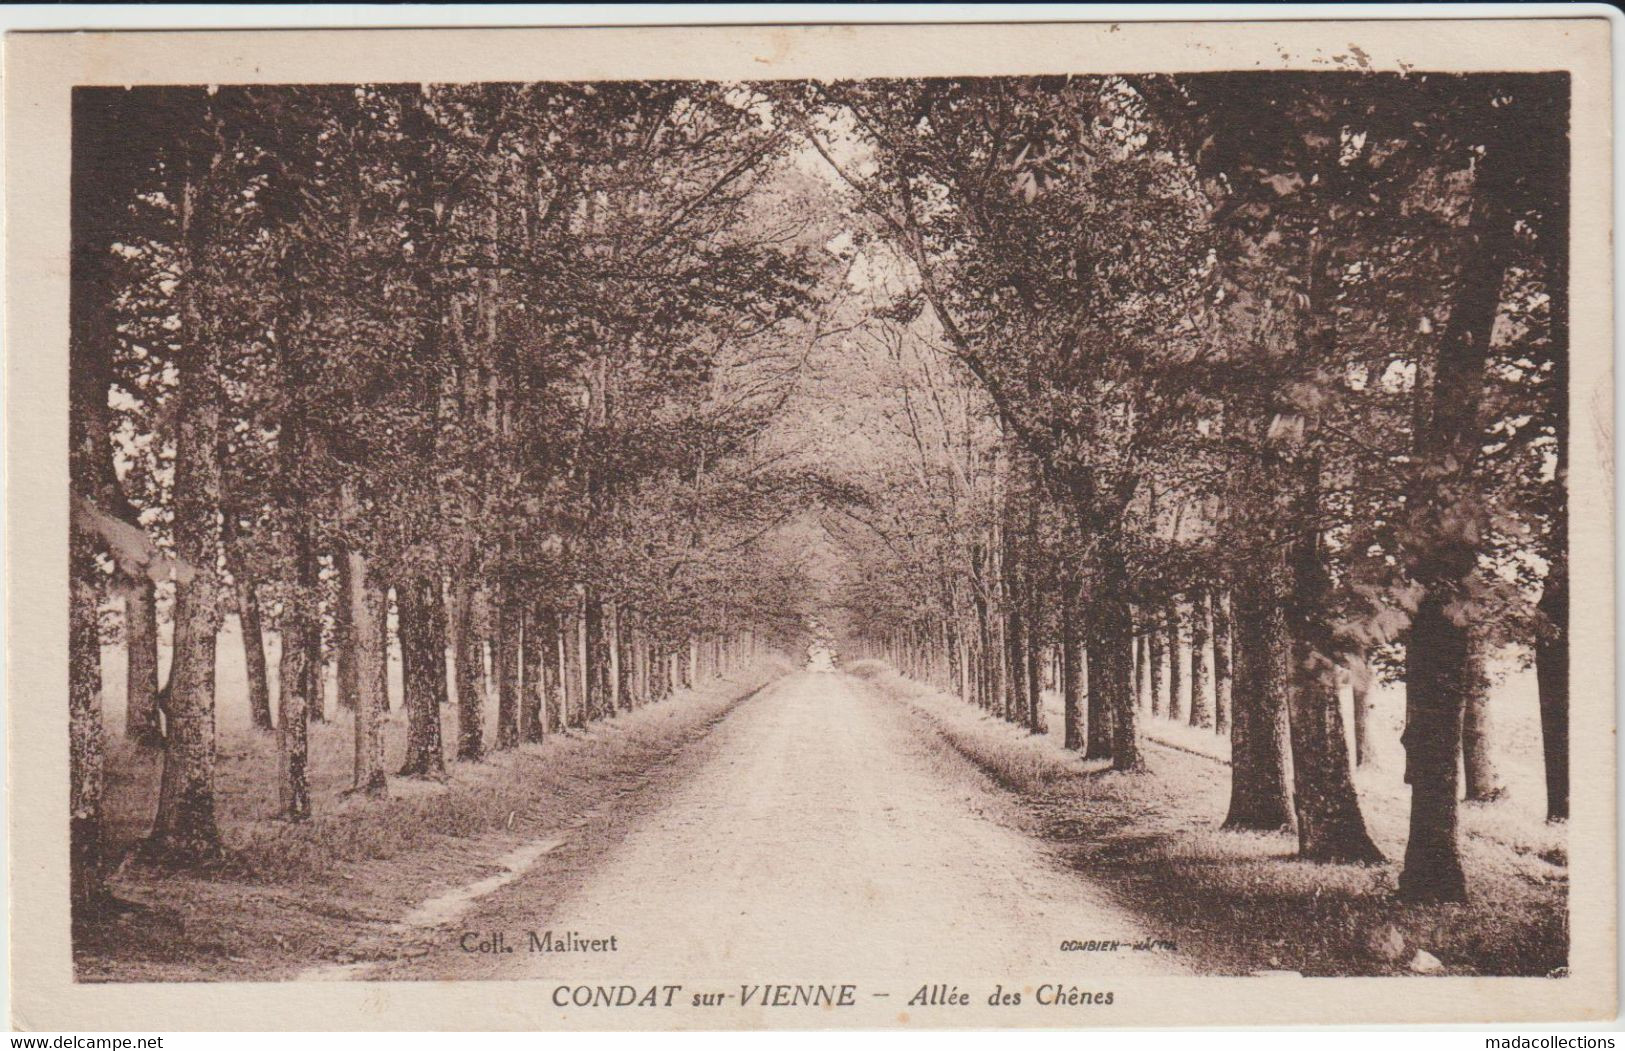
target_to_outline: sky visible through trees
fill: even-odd
[[[1229,743],[1228,830],[1293,832],[1303,860],[1398,867],[1397,895],[1418,903],[1462,901],[1474,892],[1460,851],[1459,804],[1500,795],[1490,701],[1505,663],[1535,669],[1546,817],[1567,817],[1568,82],[1565,76],[1314,73],[758,83],[661,82],[76,89],[73,132],[71,724],[74,906],[82,923],[105,916],[107,875],[131,849],[146,863],[192,869],[230,855],[214,780],[221,713],[247,711],[281,819],[298,826],[332,802],[311,791],[312,724],[344,719],[354,739],[349,794],[364,799],[666,699],[772,652],[873,658],[1129,779],[1156,777],[1146,742],[1170,727]],[[107,833],[111,734],[159,757],[156,810],[136,845]],[[1410,818],[1403,857],[1388,858],[1369,832],[1355,775],[1391,742],[1401,754]],[[1385,689],[1404,698],[1397,743],[1368,700]],[[243,678],[216,679],[227,622]],[[103,688],[104,648],[119,662],[121,691]],[[398,747],[385,728],[401,708],[409,725]]]

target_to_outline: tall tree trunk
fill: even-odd
[[[1231,728],[1233,688],[1233,651],[1231,599],[1229,590],[1218,590],[1212,596],[1211,609],[1213,617],[1212,646],[1213,650],[1214,724],[1216,733],[1227,734]]]
[[[306,655],[304,664],[306,679],[304,692],[309,704],[308,717],[311,722],[326,723],[326,668],[323,641],[323,626],[325,619],[320,606],[312,621],[307,625],[303,638]]]
[[[628,712],[643,706],[648,702],[646,652],[642,636],[641,621],[629,610],[619,610],[617,614],[622,634],[622,646],[623,703]]]
[[[1485,644],[1480,632],[1471,637],[1466,673],[1467,681],[1462,738],[1462,753],[1466,800],[1486,803],[1500,797],[1503,791],[1493,760],[1491,741],[1490,682],[1486,663]]]
[[[338,709],[342,711],[355,711],[360,693],[360,671],[357,653],[358,642],[349,599],[355,584],[350,575],[353,570],[349,560],[341,555],[336,558],[341,598],[334,610],[334,640],[336,672],[336,696]]]
[[[573,633],[569,625],[569,618],[567,614],[556,614],[557,640],[556,651],[558,683],[557,692],[557,711],[559,722],[553,729],[557,732],[565,730],[574,725],[571,715],[571,698],[575,685],[570,671],[569,652],[569,639]]]
[[[1110,680],[1109,673],[1097,673],[1096,669],[1104,667],[1109,655],[1102,647],[1104,641],[1099,634],[1091,631],[1086,642],[1086,666],[1083,670],[1086,676],[1087,740],[1084,759],[1112,759],[1114,735],[1114,713],[1107,691]],[[1131,680],[1123,685],[1130,695],[1129,706],[1134,707],[1133,685]],[[1125,661],[1125,670],[1132,674],[1132,651]]]
[[[308,719],[312,722],[321,723],[326,721],[325,658],[323,634],[328,603],[325,590],[320,583],[320,562],[314,544],[307,540],[301,556],[301,565],[298,571],[301,581],[307,581],[312,603],[300,639],[306,651],[304,666],[306,679],[304,693],[308,703]]]
[[[987,556],[982,544],[973,545],[970,566],[973,577],[972,586],[972,604],[976,625],[977,651],[975,657],[975,669],[976,673],[975,690],[977,702],[985,711],[991,706],[992,698],[990,673],[992,647],[993,643],[990,605],[988,599],[988,590],[991,586],[986,568]]]
[[[483,722],[483,699],[480,688],[477,667],[483,660],[473,621],[473,590],[467,576],[472,572],[471,560],[465,558],[453,578],[451,588],[450,629],[453,639],[458,718],[457,759],[464,761],[479,761],[484,755]]]
[[[1140,771],[1145,767],[1138,740],[1138,716],[1132,679],[1133,616],[1128,601],[1122,597],[1128,593],[1128,576],[1119,538],[1108,536],[1097,551],[1099,574],[1096,584],[1100,597],[1093,605],[1089,619],[1090,639],[1101,658],[1089,668],[1091,692],[1098,689],[1102,692],[1112,725],[1112,769],[1122,772]]]
[[[1084,748],[1084,714],[1082,704],[1083,651],[1079,621],[1082,615],[1079,601],[1080,583],[1074,574],[1068,573],[1063,581],[1060,633],[1061,657],[1061,689],[1063,701],[1064,748],[1075,752]]]
[[[129,583],[124,596],[126,660],[126,736],[143,745],[156,747],[162,744],[163,737],[158,702],[160,686],[156,600],[156,587],[151,579],[143,577]]]
[[[1170,599],[1166,608],[1165,623],[1167,634],[1166,646],[1169,664],[1169,693],[1167,715],[1171,720],[1178,721],[1184,719],[1184,682],[1182,656],[1182,615],[1179,599],[1175,597]]]
[[[1415,436],[1415,473],[1407,498],[1409,574],[1428,592],[1415,614],[1406,651],[1407,725],[1402,739],[1407,749],[1406,775],[1412,787],[1410,837],[1399,883],[1401,898],[1412,901],[1460,901],[1467,897],[1457,835],[1458,756],[1466,696],[1472,689],[1468,667],[1474,610],[1470,580],[1477,571],[1487,511],[1473,472],[1483,438],[1480,411],[1492,333],[1500,308],[1504,273],[1514,245],[1513,221],[1506,196],[1523,164],[1516,152],[1529,150],[1525,134],[1515,133],[1520,98],[1479,114],[1485,139],[1483,154],[1474,161],[1475,183],[1461,270]]]
[[[1023,650],[1025,688],[1023,720],[1030,732],[1037,734],[1045,732],[1042,703],[1042,686],[1039,656],[1043,637],[1042,597],[1036,562],[1038,537],[1039,507],[1036,495],[1029,493],[1024,496],[1025,520],[1021,536],[1022,564],[1020,600],[1024,619]]]
[[[591,721],[605,718],[605,674],[604,635],[601,603],[594,592],[585,592],[582,602],[581,634],[580,639],[587,716]]]
[[[245,656],[252,724],[255,729],[269,732],[274,728],[268,678],[268,671],[258,599],[253,581],[240,572],[236,578],[236,589],[241,635]]]
[[[965,700],[966,673],[965,665],[967,656],[962,636],[963,620],[955,610],[945,614],[940,626],[940,643],[943,653],[944,691],[963,701]],[[746,635],[746,642],[750,658],[754,661],[756,642],[753,632]],[[947,599],[951,611],[958,603],[951,594]],[[1057,689],[1062,685],[1058,676]]]
[[[1133,639],[1134,689],[1138,706],[1149,710],[1151,700],[1149,638],[1143,633],[1135,632]]]
[[[477,613],[472,621],[471,635],[470,666],[474,675],[474,693],[482,707],[482,723],[483,721],[483,706],[492,697],[490,668],[489,663],[491,655],[488,650],[486,632],[480,625]],[[475,598],[475,608],[479,607],[479,599]]]
[[[490,589],[483,583],[476,583],[471,587],[470,610],[470,621],[473,646],[471,657],[471,667],[475,676],[475,689],[481,703],[483,724],[483,706],[494,696],[491,683],[490,653],[486,644],[494,632],[491,614]]]
[[[1318,654],[1309,655],[1301,648],[1294,650],[1298,673],[1292,690],[1291,731],[1294,778],[1294,796],[1300,844],[1299,853],[1305,860],[1368,864],[1385,860],[1366,830],[1351,776],[1351,766],[1333,666]]]
[[[70,242],[69,268],[68,455],[70,516],[68,554],[69,904],[74,924],[97,920],[107,897],[104,884],[103,817],[105,737],[99,613],[104,584],[96,557],[107,545],[79,502],[88,501],[139,530],[139,515],[128,501],[117,475],[108,408],[115,329],[110,309],[114,303],[113,247],[126,232],[137,169],[147,170],[130,148],[121,114],[129,93],[73,92],[71,101]],[[156,622],[150,576],[119,564],[115,556],[115,569],[126,578],[127,734],[144,743],[159,743]]]
[[[1569,495],[1570,376],[1569,211],[1567,200],[1558,200],[1548,206],[1548,228],[1541,235],[1548,274],[1546,285],[1551,298],[1548,329],[1552,363],[1550,400],[1554,443],[1554,467],[1548,499],[1550,523],[1546,546],[1547,571],[1537,609],[1538,616],[1534,642],[1535,663],[1543,752],[1548,821],[1562,821],[1569,817]]]
[[[450,681],[451,670],[448,660],[448,621],[443,581],[438,572],[427,579],[424,597],[426,604],[427,629],[429,633],[429,656],[433,663],[433,675],[436,707],[441,710],[450,705]]]
[[[217,479],[214,445],[218,414],[214,406],[193,403],[176,416],[181,420],[176,460],[176,546],[181,558],[193,569],[192,580],[177,582],[173,619],[175,639],[167,702],[164,762],[159,803],[150,844],[156,854],[183,863],[215,857],[220,848],[214,809],[215,662],[218,621],[216,597],[218,589],[213,548],[213,500]]]
[[[1026,690],[1023,721],[1030,732],[1040,734],[1045,732],[1042,704],[1042,682],[1040,652],[1036,631],[1036,618],[1028,617],[1029,628],[1025,640],[1024,654]]]
[[[608,708],[613,712],[631,708],[626,702],[622,681],[621,654],[622,639],[618,604],[612,600],[604,602],[604,618],[608,661],[606,691]]]
[[[346,547],[339,556],[345,564],[346,572],[340,576],[347,588],[341,600],[348,608],[350,634],[355,655],[357,696],[355,703],[353,791],[370,796],[387,795],[387,779],[384,768],[384,732],[385,699],[380,693],[380,665],[386,658],[378,649],[378,606],[375,587],[369,579],[368,558],[353,544]],[[359,502],[350,484],[346,482],[342,489],[343,515],[347,523],[353,523],[360,511]]]
[[[537,743],[542,742],[545,728],[543,710],[546,695],[544,647],[541,640],[550,638],[539,630],[540,604],[533,603],[523,609],[521,674],[522,682],[519,718],[519,735],[522,743]]]
[[[107,408],[111,378],[110,256],[117,233],[105,185],[119,138],[117,105],[100,92],[71,92],[73,150],[70,175],[70,337],[68,371],[69,504],[76,512],[78,500],[95,500],[116,477]],[[69,904],[73,923],[96,920],[105,899],[103,863],[103,811],[105,743],[99,614],[103,583],[96,556],[104,544],[84,515],[70,512],[67,708],[69,739]],[[125,600],[129,673],[127,735],[140,739],[148,733],[157,741],[157,710],[149,714],[143,701],[157,702],[156,642],[150,695],[140,696],[147,680],[136,675],[137,649],[134,632],[140,591],[130,589]],[[131,583],[151,587],[145,576]]]
[[[562,635],[559,615],[555,607],[541,603],[537,608],[538,625],[536,647],[545,669],[540,682],[543,694],[545,734],[559,733],[564,727],[562,690],[564,679],[562,656]]]
[[[644,706],[648,703],[647,652],[643,637],[641,618],[629,611],[619,611],[618,618],[624,620],[625,652],[625,666],[623,671],[626,676],[625,688],[627,708],[631,710]]]
[[[1148,653],[1150,693],[1150,712],[1154,717],[1164,713],[1166,701],[1167,636],[1164,629],[1162,612],[1158,606],[1152,604],[1148,609],[1146,632],[1148,639]]]
[[[1192,594],[1192,606],[1190,652],[1190,691],[1189,722],[1191,726],[1208,727],[1212,726],[1212,714],[1208,700],[1211,683],[1209,647],[1212,630],[1212,615],[1209,592],[1207,588],[1198,588]]]
[[[640,651],[640,705],[646,705],[659,700],[658,671],[659,670],[657,645],[648,637],[646,624],[640,620],[638,635]]]
[[[1262,436],[1261,478],[1272,481],[1273,527],[1267,560],[1259,567],[1261,579],[1273,591],[1272,598],[1285,609],[1290,651],[1289,717],[1293,767],[1293,795],[1300,854],[1305,860],[1370,864],[1385,860],[1367,832],[1355,789],[1337,682],[1337,668],[1344,651],[1329,623],[1334,599],[1322,523],[1323,484],[1319,449],[1313,436],[1319,428],[1317,413],[1294,402],[1285,383],[1271,394],[1259,425]],[[1303,371],[1328,367],[1338,350],[1334,305],[1336,280],[1319,235],[1311,235],[1306,256],[1308,285],[1302,319]],[[1275,422],[1285,418],[1299,421],[1298,439],[1290,429],[1274,434]]]
[[[638,705],[643,706],[659,700],[658,674],[659,670],[659,648],[649,632],[648,623],[641,613],[637,621],[636,634],[636,644],[638,651]]]
[[[387,719],[387,714],[394,708],[389,686],[390,641],[391,637],[389,625],[391,604],[389,586],[379,586],[370,594],[377,607],[376,625],[378,650],[380,657],[375,668],[378,695],[381,702],[381,711]]]
[[[302,622],[308,616],[295,608],[306,600],[296,598],[285,607],[281,622],[281,651],[279,661],[278,718],[278,792],[280,817],[290,821],[304,821],[312,815],[308,784],[308,737],[310,676],[308,670],[309,648],[300,641],[306,630]]]
[[[285,582],[290,586],[278,624],[280,647],[278,683],[278,783],[279,815],[286,821],[297,822],[309,819],[312,811],[308,782],[308,729],[312,708],[320,704],[319,696],[313,693],[318,668],[313,667],[310,639],[319,635],[320,600],[316,561],[311,557],[311,514],[305,494],[296,488],[288,494],[283,506],[284,526],[292,547],[285,572]],[[296,419],[283,419],[277,455],[286,472],[308,454],[308,444]]]
[[[1331,634],[1323,620],[1330,603],[1330,587],[1318,524],[1305,526],[1288,554],[1292,596],[1288,619],[1292,642],[1292,676],[1290,719],[1294,780],[1294,801],[1301,855],[1305,860],[1370,864],[1385,860],[1367,832],[1352,779],[1352,771],[1337,684],[1337,668]],[[1318,467],[1309,466],[1305,502],[1318,509],[1319,487]],[[1312,513],[1307,508],[1300,521],[1313,523]]]
[[[1017,601],[1011,602],[1006,615],[1005,650],[1005,688],[1006,706],[1003,716],[1010,722],[1024,721],[1026,698],[1026,621]],[[1012,595],[1011,599],[1016,600],[1018,596]]]
[[[1287,764],[1288,748],[1287,702],[1291,656],[1284,610],[1261,585],[1252,584],[1234,591],[1234,613],[1238,629],[1235,636],[1235,687],[1231,729],[1232,757],[1232,783],[1229,810],[1223,825],[1225,829],[1272,831],[1290,829],[1294,823],[1291,783]]]
[[[1106,598],[1096,604],[1089,622],[1095,648],[1103,657],[1089,669],[1091,691],[1100,690],[1109,713],[1112,732],[1111,749],[1112,769],[1122,772],[1142,771],[1145,765],[1138,744],[1138,716],[1131,680],[1133,624],[1127,603],[1115,598]]]
[[[1466,885],[1458,848],[1458,765],[1469,636],[1450,620],[1441,595],[1431,593],[1423,599],[1412,622],[1406,667],[1407,725],[1401,739],[1406,749],[1406,782],[1411,785],[1410,831],[1400,885],[1400,895],[1408,900],[1434,902],[1466,900]],[[1424,660],[1409,659],[1409,651],[1421,648],[1429,654]]]
[[[69,712],[70,804],[70,903],[74,921],[82,922],[94,919],[105,897],[103,877],[103,848],[104,736],[102,722],[102,686],[98,611],[100,590],[94,538],[83,528],[70,527]]]
[[[1373,762],[1370,721],[1371,711],[1370,689],[1372,676],[1370,667],[1364,656],[1356,656],[1347,661],[1347,668],[1351,693],[1356,768],[1366,766]]]
[[[1569,612],[1567,558],[1565,553],[1551,563],[1538,607],[1543,620],[1535,644],[1535,661],[1543,749],[1548,821],[1565,821],[1569,815],[1569,660],[1568,634]]]
[[[573,706],[578,725],[583,727],[596,716],[593,707],[591,635],[591,627],[589,623],[589,596],[584,588],[578,587],[575,621],[576,634],[575,643],[575,675],[577,687],[577,704]]]
[[[435,639],[431,610],[431,592],[438,586],[431,577],[409,576],[402,579],[397,588],[397,626],[402,662],[403,702],[407,712],[408,726],[406,757],[399,772],[400,776],[439,779],[445,772],[440,706],[435,680],[437,669],[433,654]]]
[[[520,655],[519,650],[522,614],[519,602],[512,592],[512,585],[505,583],[500,586],[498,601],[498,625],[495,649],[498,702],[498,718],[496,747],[503,750],[512,749],[519,744],[520,696]]]
[[[221,490],[220,445],[220,400],[217,349],[206,325],[198,274],[203,269],[197,219],[197,173],[189,171],[181,193],[181,228],[185,254],[185,273],[177,292],[185,347],[179,354],[174,495],[175,552],[190,569],[189,577],[177,581],[173,618],[173,653],[166,714],[166,739],[158,809],[148,847],[156,854],[183,863],[218,856],[220,843],[215,816],[214,765],[216,640],[219,629],[216,518]]]

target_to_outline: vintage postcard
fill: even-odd
[[[960,1028],[1509,1022],[1613,1018],[1616,1011],[1611,20],[1553,19],[12,34],[5,43],[9,786],[14,1027],[31,1030]]]

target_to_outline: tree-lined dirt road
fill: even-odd
[[[1182,961],[1162,951],[1136,951],[1131,945],[1155,934],[1106,902],[1103,892],[1057,864],[1031,837],[996,819],[1013,801],[921,725],[918,714],[843,673],[800,672],[777,681],[733,712],[646,792],[653,794],[609,851],[576,867],[544,864],[475,903],[458,921],[440,927],[427,954],[392,968],[393,977],[692,977],[856,980],[916,974],[921,982],[979,977],[1071,981],[1111,973],[1178,973]],[[615,939],[615,951],[532,952],[528,931],[558,939]],[[1122,942],[1116,952],[1062,952],[1063,941]],[[510,952],[469,952],[492,932],[502,932]]]

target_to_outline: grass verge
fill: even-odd
[[[317,817],[295,826],[274,819],[275,781],[263,777],[275,754],[271,739],[227,735],[220,744],[221,821],[228,854],[222,862],[203,870],[171,871],[146,866],[130,855],[111,879],[112,892],[129,906],[110,918],[74,932],[75,970],[79,981],[233,981],[286,979],[315,964],[355,962],[379,934],[426,898],[499,870],[496,859],[523,843],[580,828],[594,807],[642,788],[651,776],[783,668],[764,664],[755,671],[713,681],[660,703],[474,763],[449,764],[445,782],[391,780],[388,799],[344,798],[342,787],[347,724],[343,718],[312,728]],[[125,754],[117,776],[136,781],[143,755]],[[116,829],[135,827],[131,814],[121,814]]]
[[[1145,916],[1159,929],[1180,932],[1181,947],[1221,974],[1284,970],[1315,976],[1406,974],[1419,949],[1443,963],[1442,973],[1460,975],[1560,975],[1567,963],[1567,870],[1561,852],[1533,851],[1490,821],[1481,836],[1470,821],[1462,846],[1473,900],[1462,905],[1420,906],[1401,904],[1393,896],[1404,839],[1403,808],[1388,802],[1366,809],[1373,836],[1393,861],[1377,867],[1315,864],[1296,860],[1294,836],[1220,832],[1229,794],[1229,767],[1209,757],[1150,743],[1147,773],[1124,776],[1068,753],[1052,735],[1034,735],[902,676],[879,662],[863,661],[847,668],[873,688],[914,707],[938,732],[942,746],[954,749],[1019,798],[1032,828],[1064,863],[1108,890],[1120,905]]]

